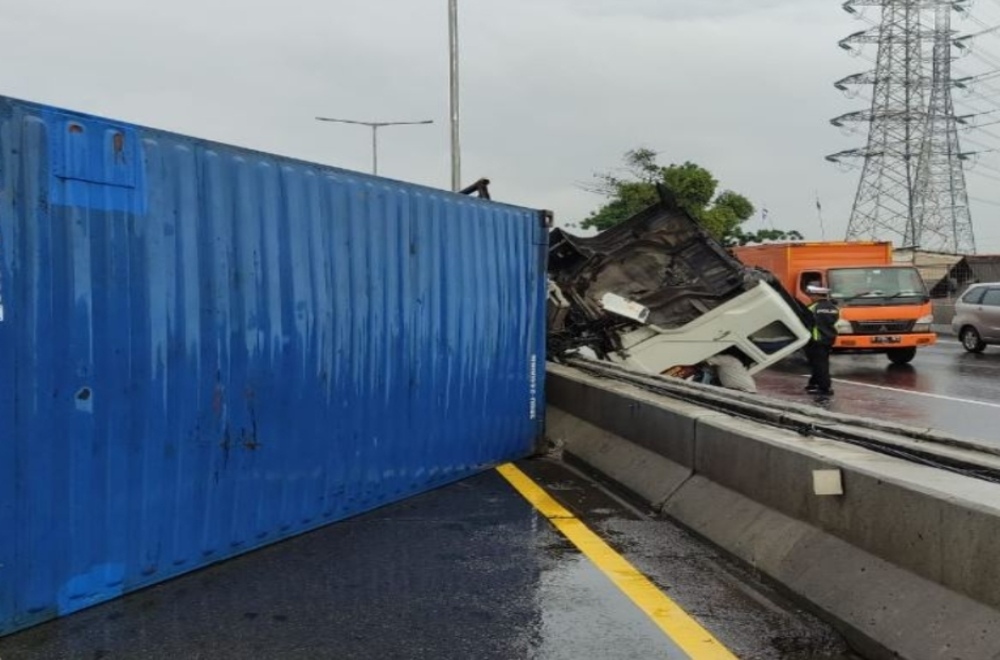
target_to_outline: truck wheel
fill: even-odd
[[[916,347],[889,349],[887,355],[890,361],[894,364],[906,364],[912,361],[916,354]]]
[[[967,326],[962,329],[959,336],[961,342],[964,349],[971,353],[980,353],[984,350],[986,346],[978,332],[975,328]]]

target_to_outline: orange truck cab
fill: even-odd
[[[831,297],[842,309],[834,352],[885,353],[893,363],[902,364],[912,361],[918,347],[934,345],[937,336],[930,330],[933,319],[929,293],[917,269],[911,266],[893,264],[892,244],[888,242],[798,242],[735,247],[733,252],[744,264],[768,270],[778,278],[790,294],[807,305],[811,302],[806,290],[807,285],[814,284],[829,288]]]

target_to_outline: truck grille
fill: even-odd
[[[891,333],[906,333],[911,331],[915,322],[909,319],[908,321],[877,321],[855,322],[852,323],[855,334],[864,334],[871,335]]]

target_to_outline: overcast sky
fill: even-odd
[[[837,47],[837,40],[864,27],[843,11],[836,0],[460,0],[463,182],[489,176],[495,199],[555,211],[559,224],[581,220],[602,201],[579,187],[597,172],[616,167],[627,149],[645,145],[660,152],[663,164],[692,160],[712,170],[726,187],[745,194],[770,217],[750,220],[747,227],[797,229],[810,239],[843,239],[858,175],[824,161],[825,154],[863,145],[863,136],[845,136],[827,120],[865,105],[864,99],[846,99],[831,82],[869,66]],[[432,126],[396,127],[380,130],[380,174],[446,189],[449,185],[447,1],[443,0],[175,0],[155,3],[141,0],[0,0],[0,93],[352,169],[370,171],[370,133],[366,128],[317,123],[317,115],[369,120],[435,120]],[[998,207],[977,202],[973,207],[979,252],[1000,252]],[[998,203],[997,181],[970,176],[971,194]],[[822,224],[816,206],[817,194],[822,205]]]

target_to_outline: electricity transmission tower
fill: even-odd
[[[965,119],[956,116],[952,96],[952,56],[951,3],[939,2],[935,8],[931,87],[928,109],[927,127],[917,172],[917,221],[916,244],[956,253],[975,253],[976,247],[966,185],[958,134],[958,124]]]
[[[880,7],[881,17],[870,29],[853,34],[839,42],[843,49],[854,50],[868,44],[878,45],[874,70],[852,75],[834,83],[842,91],[860,85],[873,87],[870,109],[848,113],[830,121],[836,126],[868,124],[867,146],[830,155],[827,159],[834,162],[862,160],[862,171],[847,231],[847,239],[893,239],[899,246],[958,253],[976,252],[957,127],[962,118],[956,117],[952,100],[952,46],[951,11],[961,9],[965,0],[846,0],[844,10],[857,14],[862,7]]]

